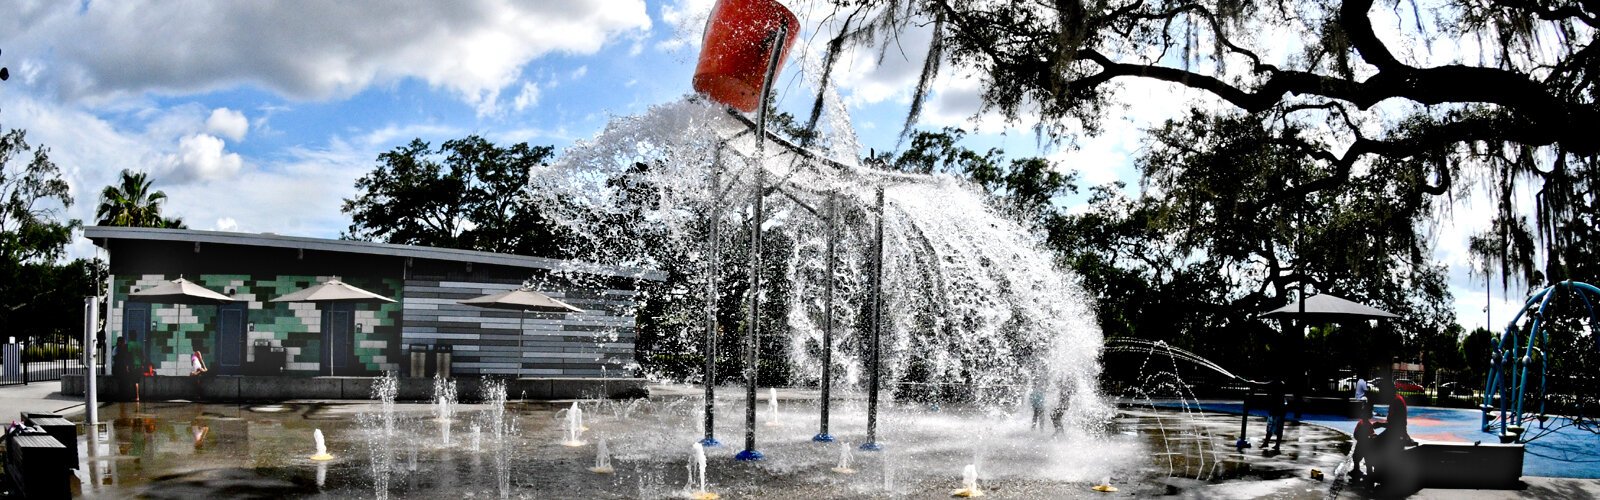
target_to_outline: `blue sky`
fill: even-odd
[[[355,196],[354,180],[374,166],[378,154],[417,137],[435,143],[476,133],[503,144],[523,141],[560,148],[597,133],[610,119],[688,95],[701,29],[713,0],[508,1],[496,0],[361,2],[227,2],[189,1],[57,2],[24,0],[0,20],[0,66],[10,67],[12,80],[0,84],[0,127],[27,129],[31,143],[47,146],[70,180],[76,200],[67,216],[92,221],[98,192],[124,168],[148,171],[171,199],[166,212],[183,217],[191,228],[335,237],[349,224],[339,209],[342,198]],[[1138,152],[1141,130],[1206,97],[1160,83],[1128,82],[1118,95],[1127,106],[1113,108],[1104,134],[1068,147],[1040,147],[1028,118],[1013,124],[980,112],[977,76],[954,67],[943,71],[918,125],[925,128],[957,126],[976,131],[969,148],[1001,147],[1014,156],[1041,154],[1093,184],[1119,180],[1138,185],[1129,159]],[[883,53],[864,51],[848,54],[833,75],[864,147],[893,150],[930,35],[911,29]],[[1465,275],[1465,238],[1490,207],[1465,195],[1439,223],[1436,258],[1449,265],[1462,323],[1482,324],[1483,288]],[[813,92],[803,69],[822,55],[819,33],[828,29],[822,7],[790,1],[806,28],[776,90],[782,108],[804,116]],[[74,256],[94,252],[87,240],[72,246]],[[1063,199],[1061,203],[1081,210],[1082,199]]]

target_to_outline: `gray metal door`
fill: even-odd
[[[228,304],[219,307],[217,332],[218,336],[215,353],[218,374],[241,374],[246,340],[245,330],[246,304]]]
[[[124,302],[123,321],[123,334],[128,339],[130,351],[139,353],[133,361],[138,364],[132,365],[136,371],[142,372],[147,364],[155,364],[151,357],[152,347],[149,342],[151,322],[151,315],[150,304],[146,303]]]
[[[349,375],[348,370],[353,353],[351,349],[354,322],[353,315],[353,304],[330,303],[325,305],[323,319],[324,342],[327,347],[325,365],[331,366],[330,375]]]

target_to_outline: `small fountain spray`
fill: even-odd
[[[783,425],[779,419],[779,403],[776,388],[769,388],[768,397],[768,402],[769,416],[766,425],[775,427]]]
[[[581,410],[575,401],[567,412],[567,440],[560,444],[570,447],[577,447],[584,446],[586,443],[581,440],[581,433],[583,432]]]
[[[494,469],[500,498],[508,498],[510,493],[510,456],[511,450],[509,444],[510,425],[506,418],[507,389],[504,381],[496,379],[484,382],[483,397],[488,404],[493,446]]]
[[[957,497],[979,497],[985,494],[977,487],[977,468],[975,464],[967,464],[963,470],[963,488],[952,491],[952,496]]]
[[[843,474],[853,474],[857,472],[849,466],[851,448],[849,443],[842,443],[838,465],[831,470],[835,472]]]
[[[433,387],[433,404],[434,420],[437,424],[439,429],[439,445],[443,447],[450,447],[452,440],[452,424],[456,410],[457,398],[455,381],[436,375]]]
[[[613,474],[615,471],[611,464],[611,459],[606,440],[602,438],[598,440],[596,451],[596,456],[595,465],[588,469],[592,472],[598,474]]]
[[[395,427],[396,422],[395,403],[398,391],[398,380],[393,372],[385,372],[384,375],[375,380],[372,389],[372,396],[380,401],[380,413],[376,415],[365,414],[361,416],[370,435],[367,445],[369,458],[368,471],[372,478],[375,498],[388,499],[391,476],[397,471],[395,447],[398,436]]]
[[[326,461],[334,458],[327,450],[323,434],[320,429],[315,429],[313,434],[316,453],[308,458],[312,460],[319,461]]]
[[[436,421],[447,422],[452,420],[456,411],[457,397],[455,381],[436,375],[433,384],[433,409]]]
[[[476,452],[481,450],[481,429],[479,425],[475,424],[471,426],[470,450]]]
[[[1091,488],[1093,491],[1102,492],[1117,492],[1119,489],[1110,484],[1109,476],[1103,478],[1101,482]]]
[[[885,494],[896,495],[896,467],[895,463],[888,460],[887,454],[880,457],[880,463],[882,470],[882,489]]]
[[[706,471],[707,463],[703,445],[698,442],[692,443],[692,455],[690,465],[691,481],[698,477],[698,486],[697,490],[690,492],[689,497],[693,500],[716,500],[720,498],[719,494],[708,491],[706,479]]]

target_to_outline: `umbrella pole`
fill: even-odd
[[[182,314],[184,309],[183,304],[179,303],[176,308],[177,314],[175,320],[175,330],[174,334],[175,338],[173,343],[175,352],[174,354],[177,359],[176,361],[180,366],[179,370],[181,373],[181,355],[176,352],[177,341],[176,337],[181,336]]]

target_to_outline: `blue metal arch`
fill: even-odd
[[[1482,412],[1481,428],[1484,432],[1500,434],[1502,442],[1522,439],[1525,420],[1530,416],[1524,411],[1531,379],[1529,372],[1530,365],[1538,364],[1538,415],[1544,415],[1547,373],[1547,351],[1549,334],[1545,327],[1548,323],[1545,312],[1561,290],[1569,291],[1581,300],[1589,314],[1591,328],[1600,323],[1600,317],[1588,295],[1600,296],[1600,289],[1587,283],[1567,280],[1545,288],[1531,295],[1515,317],[1507,324],[1490,357],[1490,367],[1480,408]],[[1520,335],[1517,326],[1531,310],[1533,314],[1525,338]],[[1489,419],[1496,411],[1500,417],[1492,424]],[[1499,395],[1498,406],[1490,398]],[[1600,335],[1595,336],[1600,343]]]

